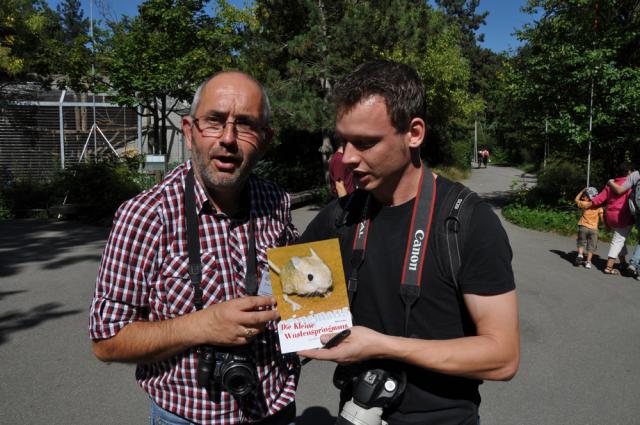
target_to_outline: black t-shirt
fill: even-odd
[[[398,206],[387,207],[374,204],[369,208],[371,217],[364,262],[359,270],[359,284],[351,306],[354,324],[367,327],[388,335],[404,336],[404,306],[399,293],[402,271],[414,200]],[[409,336],[424,339],[444,340],[475,334],[475,328],[449,274],[445,272],[438,256],[447,254],[438,243],[434,227],[441,211],[443,195],[453,188],[453,183],[438,176],[436,187],[435,217],[429,237],[422,277],[420,297],[412,307],[408,328]],[[426,419],[431,424],[475,424],[480,397],[478,387],[481,381],[442,374],[404,364],[399,366],[407,372],[408,385],[400,404],[387,420],[395,424],[424,423]],[[515,288],[511,265],[512,253],[507,235],[497,217],[488,204],[482,202],[475,206],[468,229],[464,229],[464,236],[459,284],[461,293],[488,295],[505,293]],[[347,279],[351,269],[350,262],[357,220],[349,219],[344,226],[338,226],[346,200],[335,200],[321,211],[309,225],[301,237],[300,243],[339,237],[344,268]]]

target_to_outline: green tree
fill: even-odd
[[[46,85],[51,82],[51,71],[56,60],[51,48],[51,41],[56,29],[56,15],[43,0],[3,0],[0,4],[0,93],[3,100],[7,99],[7,89],[9,85],[27,81],[36,81]]]
[[[96,80],[92,66],[95,59],[91,48],[96,39],[100,39],[101,30],[97,26],[95,30],[98,34],[91,40],[90,29],[90,21],[84,16],[80,0],[66,0],[57,6],[56,10],[59,16],[59,27],[55,37],[55,44],[59,59],[55,70],[58,75],[57,85],[62,88],[70,87],[78,91],[95,91]]]
[[[197,84],[214,72],[234,64],[240,41],[237,26],[243,13],[221,0],[212,12],[207,13],[204,7],[207,2],[202,0],[147,0],[139,6],[139,16],[118,23],[110,22],[110,35],[101,52],[104,62],[105,84],[114,91],[117,102],[131,106],[142,106],[151,113],[154,125],[152,151],[156,153],[166,153],[167,148],[166,131],[166,118],[175,108],[178,101],[189,101]]]
[[[325,163],[331,153],[330,138],[334,115],[329,99],[332,88],[336,81],[364,61],[383,57],[408,63],[418,68],[429,86],[430,137],[428,145],[442,147],[449,142],[458,121],[470,105],[467,89],[469,74],[468,64],[461,56],[457,30],[425,2],[413,0],[392,0],[384,2],[301,0],[296,1],[270,0],[258,0],[254,3],[256,20],[246,26],[248,43],[241,55],[244,66],[267,83],[274,107],[276,126],[281,130],[279,142],[286,145],[291,138],[294,148],[283,150],[286,156],[292,151],[300,151],[299,140],[306,140],[304,153],[313,155],[315,149],[319,149],[318,163]],[[435,149],[428,153],[433,162],[450,161],[450,154],[442,155],[442,149]],[[436,127],[441,128],[440,132],[430,131]]]
[[[539,9],[543,12],[540,20],[520,31],[519,36],[526,44],[512,61],[512,68],[507,77],[511,110],[528,110],[522,123],[525,129],[537,129],[519,140],[522,144],[537,151],[539,159],[542,144],[532,139],[544,140],[544,121],[549,123],[547,137],[552,140],[553,152],[571,158],[586,158],[587,144],[591,139],[594,158],[602,162],[602,168],[610,172],[618,161],[638,155],[640,118],[640,12],[634,0],[601,1],[587,0],[552,1],[548,0],[530,0],[526,10],[532,13]],[[588,132],[592,100],[593,98],[592,132]],[[510,119],[517,120],[519,115],[513,114]]]

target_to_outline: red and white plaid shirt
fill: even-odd
[[[193,288],[188,275],[188,258],[184,212],[184,192],[186,173],[192,165],[188,162],[174,169],[160,184],[124,203],[117,211],[99,270],[94,298],[91,307],[89,328],[91,339],[111,338],[126,325],[135,321],[157,321],[169,319],[195,311]],[[210,393],[196,383],[197,347],[165,361],[137,365],[136,380],[159,406],[191,421],[204,424],[232,424],[256,421],[279,411],[293,402],[299,370],[297,358],[280,354],[275,323],[269,323],[266,331],[258,336],[253,344],[258,376],[261,383],[254,397],[250,397],[240,406],[228,392]],[[203,306],[210,305],[246,295],[244,283],[248,250],[249,220],[233,220],[213,209],[200,183],[196,180],[196,206],[199,217],[202,271]],[[258,283],[268,271],[266,249],[294,241],[299,236],[291,222],[290,197],[274,184],[252,175],[248,181],[251,214],[255,224]]]

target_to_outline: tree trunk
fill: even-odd
[[[329,165],[329,160],[333,152],[333,148],[331,142],[331,138],[326,130],[322,130],[322,144],[319,150],[322,156],[322,160],[324,173],[324,179],[326,184],[330,186]]]
[[[320,154],[321,152],[324,174],[325,185],[330,185],[329,168],[329,160],[333,152],[330,135],[328,130],[323,128],[321,131],[322,133],[322,144],[319,150]],[[323,49],[326,53],[327,41],[327,26],[323,0],[318,0],[318,6],[320,22],[320,28],[324,38],[324,44]],[[327,104],[328,102],[332,87],[331,83],[327,77],[319,79],[321,86],[325,92],[324,100]],[[326,66],[324,66],[324,67],[326,71]]]
[[[158,108],[157,101],[158,100],[154,99],[154,107],[152,112],[153,116],[153,154],[157,154],[161,153],[159,148],[160,140],[160,132],[159,125]]]
[[[161,99],[161,110],[160,114],[161,120],[161,132],[160,137],[161,153],[165,155],[165,170],[166,168],[169,154],[167,151],[167,143],[166,112],[166,95],[163,95]]]

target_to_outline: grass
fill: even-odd
[[[577,223],[581,214],[578,209],[568,210],[549,207],[541,207],[531,208],[518,204],[512,204],[503,208],[502,213],[505,218],[511,222],[521,227],[542,231],[557,233],[567,236],[575,236],[577,231]],[[599,240],[607,242],[611,240],[612,233],[601,224],[599,230]],[[637,244],[639,239],[638,230],[636,226],[634,226],[631,233],[627,239],[627,245],[633,245]]]
[[[462,169],[454,167],[432,167],[431,169],[437,174],[442,176],[450,180],[455,181],[459,181],[464,180],[468,178],[470,174],[470,169]]]

